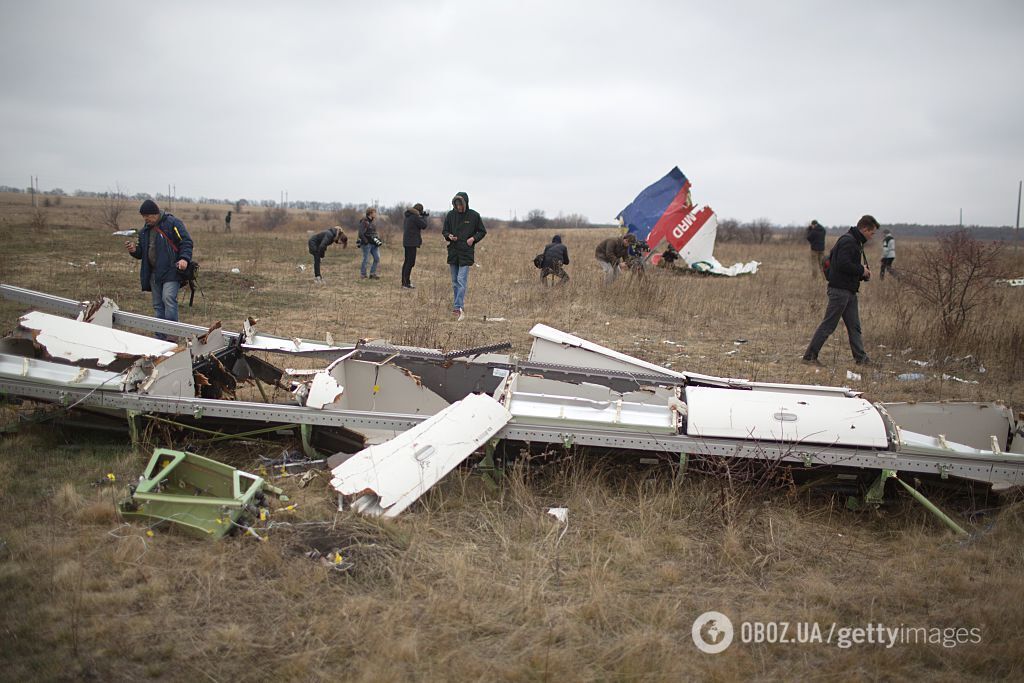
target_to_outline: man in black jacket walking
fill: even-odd
[[[847,329],[851,351],[855,362],[862,365],[870,362],[863,345],[857,298],[860,282],[870,280],[871,273],[864,257],[864,245],[877,231],[880,225],[872,215],[864,215],[856,226],[840,237],[831,251],[827,290],[828,302],[825,314],[803,356],[803,363],[820,366],[818,355],[823,345],[842,319]]]
[[[411,274],[416,262],[417,250],[422,244],[422,230],[426,229],[428,225],[426,219],[428,215],[421,203],[416,203],[412,208],[405,211],[403,230],[403,244],[405,256],[402,268],[402,288],[411,289],[415,288],[411,281]]]

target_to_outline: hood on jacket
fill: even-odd
[[[456,199],[461,197],[465,204],[467,211],[470,207],[468,193],[461,191],[456,193],[452,200],[452,205],[454,209]]]
[[[560,235],[556,234],[557,235],[554,235],[552,239],[552,243],[561,244],[562,240]]]

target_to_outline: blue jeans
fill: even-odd
[[[180,287],[180,283],[177,279],[161,283],[156,282],[155,276],[151,276],[150,282],[152,293],[152,302],[156,318],[172,321],[178,321],[178,295]]]
[[[453,290],[453,308],[459,310],[463,309],[465,296],[468,285],[468,274],[471,266],[460,266],[453,264],[449,264],[450,268]]]
[[[376,274],[379,262],[379,249],[377,245],[371,244],[363,244],[361,248],[363,256],[360,270],[361,276],[366,277],[367,273],[367,263],[370,256],[372,253],[373,262],[370,270],[370,274]]]

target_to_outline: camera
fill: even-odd
[[[370,237],[370,240],[373,245],[378,247],[384,245],[383,241],[377,236],[375,235]]]
[[[421,216],[425,218],[429,217],[429,212],[425,210],[424,209],[421,213]]]

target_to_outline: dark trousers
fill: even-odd
[[[894,262],[894,258],[882,258],[881,261],[881,266],[880,279],[884,279],[885,275],[887,271],[896,277],[896,274],[892,267],[892,263]]]
[[[557,284],[561,284],[566,282],[569,280],[569,276],[564,270],[562,262],[559,260],[555,260],[549,267],[542,268],[541,275],[541,279],[542,283],[546,283],[546,278],[551,275],[553,283],[555,277],[559,278]]]
[[[405,256],[402,268],[402,285],[411,285],[411,273],[415,265],[418,247],[412,246],[406,246],[404,249]]]
[[[844,289],[829,286],[827,290],[828,302],[824,318],[816,330],[808,347],[803,357],[808,360],[817,359],[820,351],[827,339],[835,330],[841,318],[844,323],[848,333],[850,346],[854,360],[858,362],[868,361],[868,356],[863,346],[861,324],[859,316],[857,294]]]
[[[321,275],[320,265],[322,256],[318,253],[313,253],[314,273],[314,277],[320,277]]]

